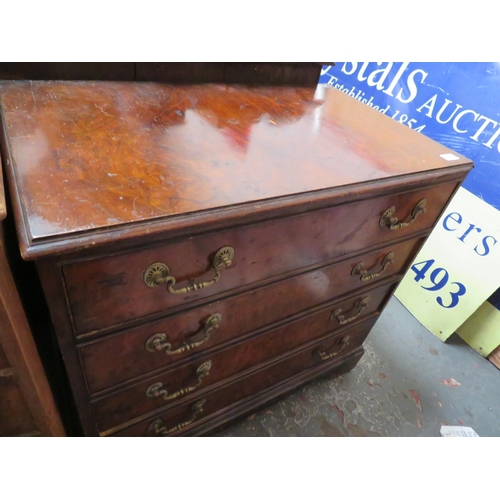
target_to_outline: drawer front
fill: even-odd
[[[311,340],[325,335],[332,327],[331,317],[334,311],[329,308],[321,312],[276,329],[255,338],[188,364],[170,372],[155,376],[111,396],[99,400],[92,404],[93,411],[97,421],[99,431],[105,431],[146,413],[189,397],[196,392],[203,393],[214,384],[301,346]],[[361,345],[369,330],[376,320],[376,316],[359,325],[343,330],[333,338],[329,337],[319,347],[310,363],[320,362],[341,355]],[[164,397],[172,399],[166,401]]]
[[[456,187],[456,182],[426,189],[366,200],[229,230],[209,234],[142,250],[64,266],[64,274],[71,311],[77,334],[94,331],[162,311],[222,292],[277,276],[287,272],[323,262],[423,230],[431,228]],[[417,213],[418,203],[426,198],[426,213]],[[395,207],[395,214],[383,218],[385,225],[381,225],[382,216],[390,207]],[[399,227],[395,218],[413,221],[408,226]],[[227,252],[217,253],[220,249],[230,247],[235,251],[232,259]],[[189,283],[203,284],[201,289],[193,290]]]
[[[247,376],[239,378],[228,384],[209,392],[190,399],[190,401],[177,406],[115,434],[117,436],[149,436],[178,435],[196,426],[202,418],[209,417],[229,406],[243,401],[247,398],[254,396],[292,377],[299,375],[309,369],[316,369],[322,366],[334,367],[338,365],[342,366],[346,363],[344,372],[353,368],[359,359],[359,353],[355,358],[353,363],[349,363],[351,356],[342,354],[335,358],[323,360],[319,357],[318,352],[323,351],[325,347],[337,348],[339,341],[345,334],[333,337],[329,341],[330,345],[315,343],[292,355]],[[373,325],[373,320],[352,327],[348,331],[351,339],[360,345]],[[161,420],[161,425],[153,425]]]
[[[329,289],[320,288],[316,294],[313,287],[323,284],[318,278],[320,272],[316,271],[280,282],[194,310],[178,314],[166,320],[92,342],[79,348],[90,392],[94,393],[148,372],[175,364],[189,356],[199,358],[204,351],[250,333],[255,330],[326,301],[336,292],[335,281]],[[371,287],[347,298],[333,303],[326,312],[313,315],[319,322],[309,326],[311,338],[328,330],[333,331],[356,319],[361,319],[379,310],[392,293],[397,284],[393,281],[377,288]],[[221,314],[217,329],[204,328],[202,324],[200,333],[192,337],[188,336],[190,331],[200,330],[200,319],[214,317],[214,313]],[[321,271],[334,277],[338,265]],[[320,291],[329,292],[321,296]],[[154,350],[155,345],[162,350]],[[155,343],[160,338],[161,342]]]

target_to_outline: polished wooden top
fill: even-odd
[[[179,87],[153,83],[79,82],[11,82],[0,85],[0,97],[7,147],[22,217],[30,241],[51,237],[65,237],[76,232],[100,230],[119,225],[175,216],[262,200],[470,163],[457,153],[458,160],[448,161],[439,156],[450,150],[337,90],[321,86],[316,89],[294,88],[255,88],[208,85]]]

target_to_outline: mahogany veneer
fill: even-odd
[[[205,434],[325,373],[340,374],[354,367],[363,353],[363,342],[416,253],[473,164],[469,160],[332,88],[250,87],[219,85],[173,86],[162,84],[94,82],[11,82],[1,88],[3,140],[22,256],[35,259],[86,435],[148,436]]]

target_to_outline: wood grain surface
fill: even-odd
[[[273,322],[286,320],[298,312],[322,302],[325,297],[318,297],[309,292],[316,276],[301,275],[295,278],[200,307],[179,313],[161,321],[143,325],[137,328],[81,345],[79,349],[90,393],[95,393],[153,371],[164,370],[171,366],[175,367],[192,359],[200,359],[204,352],[250,336],[255,331]],[[337,320],[331,318],[333,311],[340,309],[349,316],[349,312],[361,300],[366,298],[368,304],[357,318],[361,319],[378,310],[390,296],[396,285],[393,278],[390,282],[376,288],[364,289],[355,295],[333,303],[319,317],[318,323],[314,323],[314,317],[307,325],[309,339],[323,331],[333,331],[341,327]],[[165,333],[167,341],[176,349],[184,344],[202,338],[202,334],[191,335],[204,329],[199,325],[213,312],[220,312],[222,317],[219,328],[212,332],[208,340],[200,346],[178,354],[167,354],[162,351],[146,351],[146,342],[152,336],[158,333]]]
[[[464,157],[448,162],[439,156],[450,150],[367,107],[339,91],[330,88],[317,91],[308,88],[262,87],[252,88],[226,85],[176,86],[154,83],[80,82],[15,82],[4,84],[0,91],[7,143],[20,196],[27,230],[32,240],[164,217],[184,214],[266,199],[464,164]]]
[[[36,262],[85,434],[151,435],[147,428],[153,417],[164,413],[164,425],[174,427],[187,422],[199,395],[208,399],[198,423],[183,425],[172,433],[203,433],[330,370],[337,374],[353,367],[363,352],[361,345],[394,288],[473,164],[467,159],[333,88],[256,87],[216,84],[184,86],[155,83],[80,82],[8,82],[0,85],[1,135],[22,257]],[[223,314],[220,328],[206,345],[169,363],[164,353],[144,350],[145,340],[159,329],[176,345],[196,335],[208,315],[215,312]],[[175,294],[164,285],[147,287],[143,276],[148,266],[162,261],[175,279],[175,290],[190,284],[188,293]],[[372,304],[350,325],[331,324],[333,303],[350,316],[365,293]],[[212,258],[221,247],[233,247],[234,259],[208,287],[214,273]],[[181,398],[169,403],[144,395],[152,382],[161,382],[170,393],[183,389]],[[350,354],[321,361],[317,349],[334,354],[344,345],[341,336],[351,334]],[[380,220],[390,207],[395,207],[395,218],[412,224],[390,228]],[[212,360],[210,375],[196,388],[198,364]],[[413,215],[414,208],[425,198],[427,212]]]

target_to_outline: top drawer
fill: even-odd
[[[212,233],[145,249],[67,265],[63,269],[69,301],[77,335],[109,327],[239,287],[375,246],[393,239],[431,228],[457,187],[457,182],[419,190],[370,199],[260,223]],[[224,247],[232,247],[235,255],[215,270],[214,264],[217,251]],[[395,207],[395,212],[382,217],[391,207]],[[418,209],[425,198],[425,212]],[[157,280],[168,282],[151,287]],[[190,284],[203,284],[200,290]]]

